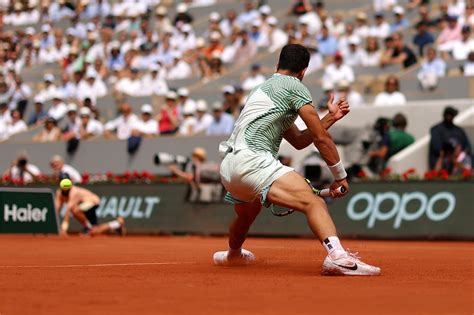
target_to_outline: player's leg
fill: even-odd
[[[124,218],[120,217],[118,217],[118,218],[109,222],[105,223],[95,226],[91,229],[91,235],[95,235],[102,234],[109,232],[114,232],[114,231],[121,235],[125,235],[125,222]]]
[[[354,256],[344,250],[337,235],[335,226],[330,216],[326,205],[323,199],[315,195],[302,176],[293,171],[285,174],[273,182],[268,193],[267,198],[269,202],[301,212],[305,214],[310,228],[322,243],[328,254],[323,264],[323,273],[328,274],[367,275],[376,275],[380,274],[380,268],[365,264]]]
[[[71,211],[75,219],[84,227],[84,231],[85,231],[89,232],[92,228],[92,224],[91,223],[88,219],[84,211],[80,209],[80,205],[78,205],[73,207],[72,207]]]
[[[247,264],[252,262],[255,260],[255,256],[249,251],[241,248],[245,240],[250,227],[260,212],[261,208],[260,200],[257,197],[252,203],[235,204],[235,210],[236,216],[229,229],[229,251],[224,251],[216,252],[213,257],[215,264],[219,265],[236,264]]]

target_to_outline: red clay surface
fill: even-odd
[[[344,241],[345,246],[358,250],[366,261],[382,267],[383,277],[324,277],[319,274],[324,251],[315,241],[303,239],[274,239],[252,238],[246,244],[259,258],[257,265],[242,267],[219,267],[211,265],[212,252],[226,247],[226,240],[222,238],[178,237],[99,237],[91,239],[76,237],[65,238],[22,236],[0,236],[0,314],[139,314],[269,314],[473,314],[474,268],[474,243],[436,242]]]

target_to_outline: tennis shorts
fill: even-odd
[[[98,220],[96,212],[99,206],[99,205],[92,204],[87,202],[83,202],[79,204],[79,209],[84,212],[85,215],[88,220],[91,224],[92,225],[96,225],[98,224]]]
[[[294,170],[294,169],[283,165],[269,152],[256,152],[246,148],[234,152],[230,152],[225,155],[220,167],[221,181],[228,192],[225,198],[226,201],[234,204],[252,202],[259,196],[262,205],[267,207],[271,204],[265,200],[271,185],[280,177]]]

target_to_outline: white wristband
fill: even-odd
[[[328,166],[336,181],[337,180],[341,180],[346,178],[347,176],[347,174],[342,163],[342,161],[339,161],[339,162],[332,166]]]

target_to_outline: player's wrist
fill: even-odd
[[[342,161],[339,161],[339,162],[335,164],[332,166],[328,166],[333,176],[336,181],[342,181],[346,179],[347,175],[347,174],[343,165]]]

